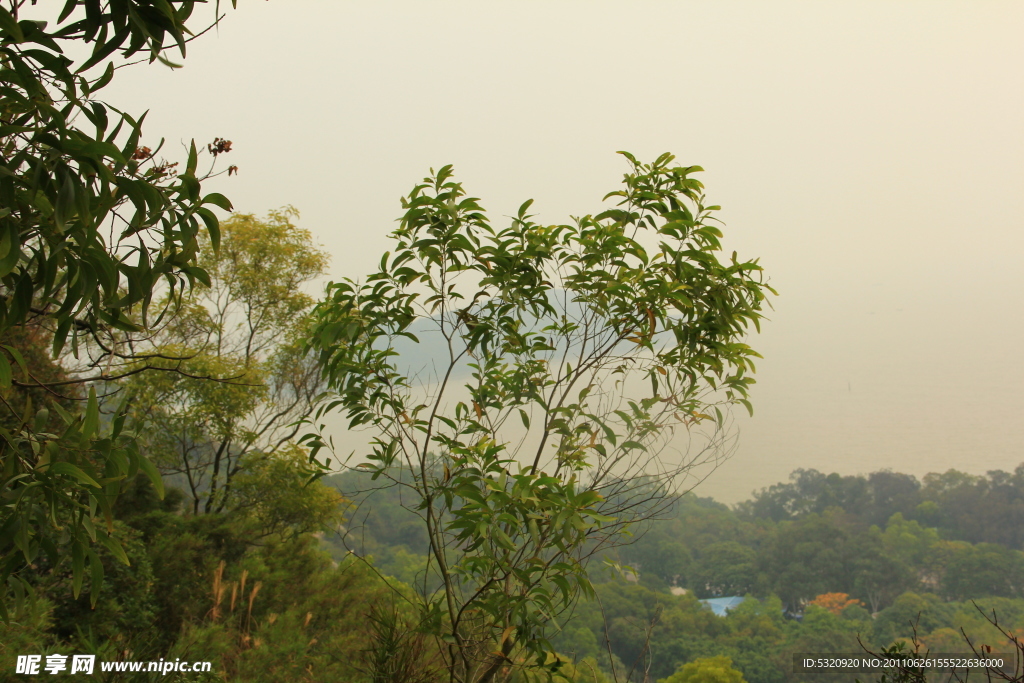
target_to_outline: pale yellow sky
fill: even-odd
[[[781,295],[763,335],[751,343],[764,352],[754,397],[756,418],[742,420],[739,452],[698,490],[731,503],[786,476],[796,466],[853,474],[888,467],[902,471],[1011,469],[1024,460],[1024,322],[1024,267],[1024,4],[1017,2],[539,2],[378,2],[242,0],[218,30],[193,43],[184,70],[142,66],[120,71],[108,98],[132,112],[150,108],[146,131],[174,146],[186,139],[231,138],[240,175],[217,184],[242,211],[257,213],[289,203],[302,210],[302,222],[333,253],[333,276],[360,277],[374,267],[400,212],[398,200],[432,167],[452,163],[464,185],[500,218],[531,196],[541,220],[555,222],[595,211],[626,168],[614,152],[626,148],[647,161],[668,150],[682,163],[702,165],[710,201],[723,205],[727,247],[761,259]]]

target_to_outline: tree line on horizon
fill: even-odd
[[[1024,465],[1009,473],[997,470],[978,476],[953,470],[917,477],[887,470],[864,475],[824,474],[814,470],[796,470],[787,481],[764,488],[732,507],[693,493],[682,496],[668,514],[637,529],[635,540],[606,554],[613,567],[595,577],[597,601],[582,601],[553,642],[561,654],[590,662],[612,680],[610,669],[663,679],[684,665],[709,657],[726,656],[747,681],[825,680],[819,676],[791,672],[792,652],[862,653],[858,635],[868,647],[884,648],[918,634],[933,652],[965,652],[967,647],[958,629],[1013,650],[971,602],[997,613],[1001,623],[1012,629],[1024,628],[1024,552],[1003,542],[1016,538],[977,520],[1015,519],[1024,505]],[[369,491],[350,515],[342,534],[324,537],[335,558],[351,552],[367,557],[381,573],[416,586],[426,543],[414,511],[404,508],[395,489],[371,489],[367,475],[352,471],[326,480],[341,491]],[[725,596],[748,596],[746,603],[723,618],[714,616],[699,600]]]
[[[733,507],[691,494],[683,496],[669,513],[637,530],[636,540],[617,549],[617,558],[647,580],[690,589],[701,598],[751,594],[777,594],[793,612],[817,594],[839,591],[848,593],[879,609],[892,602],[894,589],[923,590],[953,601],[981,597],[1024,597],[1024,567],[1020,563],[1020,552],[1024,547],[1024,464],[1011,473],[995,470],[979,476],[954,470],[927,474],[920,480],[911,475],[884,470],[865,475],[824,474],[812,469],[797,469],[787,481],[764,488]],[[405,577],[398,558],[422,552],[426,542],[413,514],[403,511],[395,491],[376,490],[354,514],[351,525],[358,530],[359,548]],[[367,490],[363,475],[353,472],[328,479],[341,490]],[[874,574],[888,578],[875,584]]]

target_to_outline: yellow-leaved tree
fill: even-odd
[[[673,674],[667,678],[661,680],[657,683],[745,683],[742,673],[733,667],[731,659],[725,656],[718,656],[706,658],[700,658],[683,665]]]
[[[313,301],[302,286],[323,275],[329,256],[315,245],[309,232],[292,223],[299,213],[288,206],[261,219],[249,214],[237,214],[222,223],[220,251],[202,249],[204,267],[210,275],[210,287],[196,287],[153,338],[146,362],[169,371],[143,374],[129,384],[134,394],[135,417],[147,423],[144,446],[163,474],[185,491],[193,514],[221,512],[239,507],[252,508],[268,534],[286,521],[268,518],[265,511],[276,508],[252,492],[267,489],[258,482],[270,478],[302,485],[304,456],[294,440],[297,421],[308,414],[322,388],[319,371],[300,347]],[[310,528],[311,521],[338,504],[338,496],[324,487],[314,487],[320,500],[305,499],[288,514],[290,527]]]

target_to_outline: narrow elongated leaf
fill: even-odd
[[[5,354],[0,353],[0,388],[9,389],[11,385],[12,375],[10,364]]]
[[[84,578],[85,549],[80,541],[75,540],[72,545],[72,579],[73,597],[77,599],[80,594]]]
[[[82,483],[96,488],[100,488],[100,484],[78,467],[68,462],[61,461],[50,464],[47,471],[52,474],[57,474],[74,477]]]
[[[165,497],[165,491],[161,475],[151,461],[144,455],[144,454],[138,456],[138,464],[140,469],[149,479],[161,500]]]
[[[91,569],[91,576],[90,603],[93,608],[96,606],[103,582],[104,574],[102,563],[97,553],[91,547],[88,551]]]
[[[96,396],[95,387],[90,387],[82,429],[83,437],[87,439],[96,435],[99,427],[99,411],[98,402]]]
[[[117,560],[126,566],[130,566],[129,560],[125,552],[119,542],[111,536],[105,533],[98,534],[98,539],[111,553]]]

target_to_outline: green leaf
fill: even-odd
[[[194,177],[198,164],[198,153],[194,139],[191,141],[185,175]]]
[[[229,199],[222,194],[214,192],[206,195],[202,200],[202,204],[213,204],[226,211],[233,211],[233,206]]]
[[[117,32],[110,40],[105,43],[96,43],[92,56],[75,71],[76,75],[86,71],[103,60],[119,48],[124,41],[130,34],[130,27],[125,27]]]
[[[88,552],[91,568],[91,580],[90,603],[93,608],[96,606],[102,585],[104,576],[104,572],[101,560],[96,552],[91,547]]]
[[[6,9],[0,8],[0,30],[7,34],[16,43],[24,42],[24,35],[20,25],[10,13]]]
[[[219,252],[221,236],[219,221],[212,211],[205,208],[199,208],[196,212],[203,221],[207,228],[210,239],[211,245],[215,253]]]
[[[12,377],[12,373],[9,361],[7,359],[6,355],[0,352],[0,388],[9,389],[11,385]]]
[[[79,540],[75,540],[72,545],[72,574],[73,578],[72,582],[73,596],[76,600],[80,594],[84,576],[84,569],[85,549],[83,545]]]
[[[138,464],[140,469],[149,479],[157,493],[159,498],[163,500],[165,496],[165,491],[161,475],[151,461],[144,455],[140,454],[138,457]]]
[[[95,92],[105,87],[112,80],[114,73],[114,66],[112,62],[107,64],[107,66],[103,74],[95,81],[90,86],[90,91]]]
[[[125,552],[120,544],[116,539],[109,535],[102,532],[98,534],[98,539],[111,553],[119,562],[126,566],[130,566],[129,560]]]
[[[75,184],[72,176],[69,172],[65,178],[59,189],[54,207],[54,220],[58,231],[63,232],[66,226],[67,221],[71,218],[74,213],[75,205]]]
[[[158,53],[156,57],[158,61],[172,69],[179,69],[183,67],[183,64],[172,62],[162,55]]]
[[[75,478],[82,483],[95,488],[100,488],[100,484],[78,467],[66,461],[59,461],[49,465],[47,471],[51,474],[70,476]]]
[[[491,528],[497,543],[508,550],[515,550],[516,547],[514,543],[511,539],[499,525],[496,525]]]
[[[83,418],[82,433],[83,437],[87,439],[96,435],[99,427],[99,411],[98,402],[96,396],[95,387],[90,387],[84,419]]]

